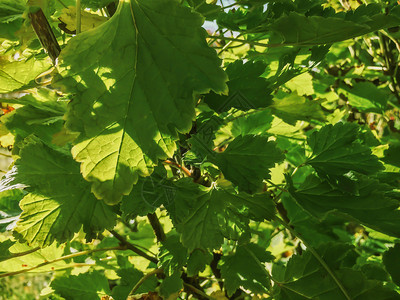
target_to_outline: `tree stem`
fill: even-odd
[[[156,264],[158,263],[158,259],[149,255],[143,251],[139,249],[134,245],[129,242],[122,236],[115,231],[113,230],[108,231],[116,238],[120,241],[122,246],[124,246],[128,249],[141,256]]]
[[[134,294],[147,279],[152,276],[156,274],[163,273],[163,270],[161,269],[156,269],[152,271],[143,276],[132,289],[129,295],[134,295]]]
[[[148,214],[147,217],[150,223],[157,238],[158,242],[162,243],[166,238],[162,225],[161,225],[157,216],[156,213],[151,213],[153,214]]]

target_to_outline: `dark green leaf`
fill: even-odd
[[[239,60],[227,66],[226,72],[229,78],[228,84],[229,90],[229,94],[226,96],[213,93],[206,95],[205,102],[214,110],[219,113],[227,111],[233,107],[243,111],[246,111],[252,109],[266,107],[271,104],[272,96],[270,95],[271,91],[267,80],[260,76],[265,72],[266,66],[262,61],[249,61],[245,63]]]
[[[380,183],[376,180],[361,176],[357,182],[358,190],[358,195],[345,192],[334,187],[326,180],[322,180],[314,175],[310,175],[302,185],[298,189],[290,188],[290,192],[294,198],[304,209],[317,218],[322,219],[329,213],[338,213],[350,219],[356,221],[383,233],[400,237],[400,212],[398,209],[399,204],[398,200],[392,199],[388,193],[391,189],[390,187]]]
[[[177,231],[182,234],[181,240],[183,245],[191,251],[197,248],[204,249],[214,249],[219,248],[223,241],[223,237],[236,239],[239,237],[239,233],[247,230],[249,219],[250,218],[260,221],[274,217],[274,207],[271,199],[263,194],[253,196],[243,193],[230,192],[220,188],[207,188],[193,183],[189,180],[181,180],[175,185],[177,186],[174,201],[171,205],[167,207]]]
[[[113,227],[116,216],[109,206],[98,200],[90,193],[90,185],[81,177],[78,164],[68,155],[50,148],[34,138],[28,138],[20,153],[20,159],[16,161],[17,172],[13,182],[8,183],[11,185],[16,182],[27,185],[30,193],[24,197],[20,204],[23,211],[15,229],[15,231],[31,244],[42,246],[50,245],[54,240],[61,242],[69,241],[74,233],[78,232],[82,226],[89,240],[93,238],[96,232]]]
[[[256,293],[261,293],[268,292],[271,285],[269,273],[263,263],[270,262],[275,258],[271,254],[255,244],[247,244],[238,246],[234,254],[222,257],[220,267],[222,276],[225,280],[225,287],[230,297],[236,290],[241,287],[248,289]]]
[[[225,73],[220,69],[220,61],[214,50],[208,47],[205,38],[205,31],[201,27],[203,19],[200,15],[181,5],[176,1],[130,1],[120,1],[117,11],[109,21],[72,39],[63,50],[60,58],[59,71],[63,78],[60,84],[65,88],[75,92],[75,96],[69,107],[66,125],[70,130],[81,133],[72,150],[74,158],[81,163],[81,171],[85,179],[92,182],[92,191],[98,199],[102,199],[111,204],[117,204],[124,195],[128,195],[140,176],[149,176],[159,159],[165,159],[172,156],[176,148],[175,141],[178,137],[178,132],[186,132],[190,130],[195,112],[194,92],[205,93],[212,89],[218,93],[227,92]]]
[[[160,248],[158,256],[159,260],[159,265],[164,271],[167,276],[171,276],[174,272],[178,272],[187,262],[188,252],[186,248],[181,244],[179,235],[175,233],[171,234],[168,234],[166,240],[162,244]]]
[[[320,173],[334,175],[341,175],[351,171],[356,171],[367,175],[376,173],[384,168],[376,156],[372,155],[370,149],[366,146],[362,145],[357,139],[359,134],[359,128],[356,124],[350,123],[338,123],[333,126],[329,125],[322,127],[319,131],[315,131],[308,139],[308,143],[312,150],[312,154],[306,163],[312,166]]]
[[[212,254],[206,251],[199,249],[195,249],[190,255],[187,264],[187,272],[188,276],[195,276],[200,272],[204,271],[206,266],[206,265],[210,264],[211,261],[213,257]]]
[[[253,193],[262,191],[262,183],[263,179],[271,178],[269,169],[273,167],[284,159],[284,156],[280,150],[276,147],[276,142],[268,141],[268,137],[264,136],[258,136],[246,135],[244,136],[238,136],[232,141],[224,152],[217,154],[213,160],[220,169],[226,178],[239,187],[239,190],[249,193]]]
[[[273,278],[276,283],[275,288],[274,298],[278,300],[291,299],[319,299],[323,300],[338,299],[355,299],[359,300],[366,299],[400,299],[399,294],[385,287],[382,282],[374,280],[369,280],[362,272],[351,269],[355,263],[355,253],[351,246],[331,243],[323,245],[316,250],[320,257],[328,264],[329,268],[337,279],[337,283],[310,251],[306,251],[301,255],[295,255],[289,261],[286,267],[275,264],[272,271]],[[344,294],[343,289],[347,293],[347,298]]]
[[[388,271],[394,283],[400,286],[400,244],[395,244],[395,246],[386,251],[383,255],[383,262],[387,271]]]

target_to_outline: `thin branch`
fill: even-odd
[[[87,250],[63,256],[59,258],[41,263],[35,266],[30,268],[12,272],[0,274],[0,278],[16,275],[28,272],[39,268],[56,262],[73,258],[78,257],[83,255],[87,255],[96,252],[102,252],[116,250],[126,250],[126,247],[122,246],[114,247]]]
[[[173,166],[183,171],[184,174],[189,177],[192,177],[192,173],[185,167],[181,165],[174,161],[169,160],[165,160],[163,163],[168,165]]]
[[[132,289],[129,294],[128,296],[133,295],[148,278],[156,274],[164,273],[162,269],[156,269],[152,271],[143,276]]]
[[[121,245],[126,247],[126,248],[143,257],[156,264],[158,263],[158,259],[149,255],[143,251],[139,249],[134,245],[129,242],[122,236],[113,230],[108,231],[116,238],[120,241]]]
[[[165,241],[166,238],[162,225],[161,225],[157,216],[155,213],[151,213],[153,214],[148,214],[147,217],[150,223],[157,238],[158,242],[161,242]]]
[[[185,286],[194,292],[194,293],[199,295],[207,299],[216,299],[214,298],[210,296],[209,296],[199,289],[190,284],[189,284],[185,282],[182,284]]]
[[[294,236],[295,236],[301,240],[302,242],[311,253],[318,261],[335,282],[347,300],[351,300],[351,298],[345,288],[339,280],[331,269],[326,263],[316,250],[298,233],[283,220],[279,217],[275,217],[276,222],[277,221],[283,226]]]
[[[41,43],[43,47],[46,51],[54,64],[61,51],[61,49],[55,36],[42,10],[39,8],[36,12],[28,14],[33,28]]]
[[[266,181],[273,186],[278,189],[284,192],[288,192],[288,190],[277,185],[270,180],[267,179]]]

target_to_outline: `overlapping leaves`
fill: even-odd
[[[399,237],[400,233],[399,227],[400,221],[400,212],[398,209],[399,204],[397,199],[391,198],[391,187],[381,184],[378,180],[362,176],[360,176],[357,182],[357,194],[349,193],[335,187],[326,180],[318,177],[314,175],[310,175],[302,185],[298,189],[290,188],[291,194],[302,207],[312,215],[318,218],[323,219],[327,213],[337,213],[346,215],[350,220],[354,220],[378,231],[391,235]]]
[[[328,263],[325,268],[321,264],[310,251],[306,251],[301,255],[297,255],[293,256],[285,267],[274,265],[272,272],[273,279],[276,283],[274,297],[276,299],[370,299],[378,297],[381,299],[399,299],[400,297],[396,292],[385,287],[383,282],[370,279],[360,271],[356,271],[353,267],[355,265],[357,256],[351,246],[347,245],[330,243],[321,246],[316,250],[319,256]],[[327,273],[332,271],[336,280]]]
[[[94,237],[96,232],[114,226],[115,216],[110,207],[95,198],[90,192],[90,185],[80,176],[78,164],[69,155],[50,148],[34,137],[26,138],[24,147],[20,151],[20,158],[15,164],[17,170],[13,181],[9,182],[11,186],[15,183],[24,184],[30,193],[25,196],[19,204],[23,211],[15,229],[16,233],[30,244],[40,246],[45,246],[50,244],[55,240],[62,242],[70,240],[74,233],[78,232],[82,226],[89,240]]]
[[[379,161],[377,157],[371,154],[371,150],[360,142],[359,137],[359,128],[356,124],[350,123],[338,123],[335,125],[328,125],[313,133],[308,139],[308,143],[312,150],[312,154],[306,163],[312,166],[319,172],[332,175],[342,175],[350,171],[355,171],[366,175],[373,174],[383,169],[382,165]]]
[[[67,125],[71,130],[81,133],[72,151],[76,160],[82,163],[81,170],[84,177],[93,183],[92,190],[96,197],[112,204],[119,202],[123,195],[128,195],[139,176],[148,176],[159,159],[171,156],[175,149],[174,141],[177,137],[177,131],[189,132],[194,114],[194,92],[206,92],[211,89],[218,93],[226,91],[226,77],[219,67],[220,63],[214,51],[206,45],[204,31],[201,27],[203,20],[200,16],[181,6],[175,1],[137,1],[125,0],[120,2],[118,11],[108,22],[91,31],[83,33],[68,43],[62,54],[60,71],[64,79],[62,83],[65,88],[75,89],[76,93],[67,116]]]
[[[181,180],[176,183],[177,188],[175,192],[175,197],[173,203],[167,207],[177,231],[181,234],[181,240],[184,246],[191,251],[196,248],[205,249],[214,249],[219,247],[223,242],[224,237],[234,239],[238,239],[240,234],[248,232],[248,224],[250,219],[261,221],[265,219],[271,219],[274,215],[275,210],[272,200],[266,194],[259,194],[252,196],[245,193],[237,193],[217,187],[211,188],[206,188],[200,185],[195,184],[188,180]]]

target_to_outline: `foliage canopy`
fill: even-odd
[[[230,1],[182,0],[73,0],[51,1],[0,0],[0,97],[2,114],[0,118],[0,154],[7,160],[0,186],[0,299],[18,299],[39,296],[44,299],[324,299],[400,299],[400,5],[394,0],[339,1],[333,0]],[[42,273],[49,286],[27,294],[6,288],[32,273]]]

